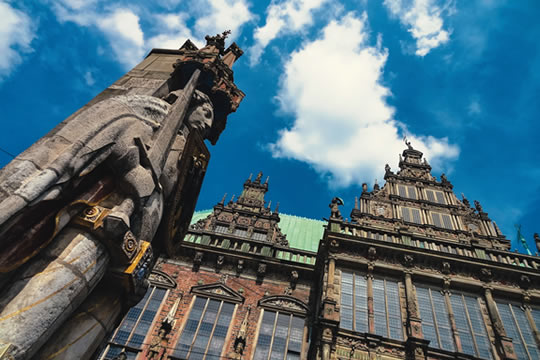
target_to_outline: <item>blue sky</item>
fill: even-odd
[[[515,239],[514,223],[520,223],[533,251],[532,233],[540,231],[540,157],[539,153],[540,77],[540,3],[535,0],[506,1],[488,0],[361,0],[341,2],[326,0],[283,1],[215,0],[104,1],[100,0],[0,0],[0,148],[16,156],[137,63],[154,47],[177,48],[189,37],[200,45],[205,35],[232,29],[232,37],[246,53],[234,66],[236,83],[247,95],[236,114],[232,114],[217,146],[210,146],[212,159],[199,200],[198,210],[212,207],[224,194],[238,195],[246,177],[261,170],[271,178],[268,199],[280,203],[280,211],[313,218],[327,217],[329,200],[336,195],[346,200],[343,213],[348,215],[363,182],[372,186],[375,179],[382,183],[385,162],[396,168],[404,134],[423,152],[434,168],[435,177],[445,171],[458,195],[463,192],[470,201],[477,199],[509,238]],[[12,158],[0,151],[0,167]]]

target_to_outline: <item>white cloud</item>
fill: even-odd
[[[442,15],[446,10],[450,15],[454,11],[452,7],[452,1],[448,0],[442,7],[437,6],[434,0],[412,0],[408,1],[398,0],[384,0],[384,4],[392,15],[398,17],[400,21],[408,30],[416,41],[416,55],[421,56],[425,56],[433,49],[449,41],[450,32],[443,28],[443,22]]]
[[[188,38],[198,46],[201,47],[205,44],[196,39],[189,28],[185,25],[187,21],[188,14],[184,13],[172,14],[156,15],[157,24],[158,23],[163,25],[159,34],[147,40],[146,45],[148,49],[153,48],[157,48],[178,49]]]
[[[0,78],[9,75],[16,65],[21,63],[22,60],[20,52],[28,52],[32,51],[30,45],[35,36],[35,26],[28,15],[21,11],[13,8],[6,2],[0,1],[0,12],[1,16],[0,27]]]
[[[267,15],[265,25],[261,27],[257,27],[254,32],[254,37],[255,43],[249,50],[251,66],[258,63],[263,52],[267,45],[274,39],[280,35],[286,33],[295,33],[303,30],[313,22],[313,12],[327,2],[327,0],[286,0],[279,2],[272,2],[266,10]]]
[[[120,8],[104,17],[97,20],[97,26],[106,36],[119,62],[129,67],[133,66],[141,60],[145,52],[144,41],[144,35],[139,23],[139,16],[129,9]]]
[[[231,30],[233,39],[239,35],[241,26],[253,19],[253,15],[250,11],[246,0],[206,0],[199,3],[198,6],[201,12],[201,17],[198,18],[195,24],[195,28],[198,33],[202,35],[208,34],[213,35],[220,33],[226,30]]]
[[[222,33],[226,29],[231,29],[233,38],[239,35],[241,26],[252,19],[253,15],[249,10],[247,0],[192,0],[188,2],[184,11],[176,11],[163,14],[158,14],[145,10],[142,5],[121,7],[108,5],[102,0],[53,0],[53,9],[60,22],[73,22],[81,26],[96,28],[104,34],[108,41],[116,59],[128,69],[141,61],[145,53],[152,48],[166,48],[177,49],[189,38],[199,47],[204,46],[204,42],[200,41],[206,34]],[[168,8],[178,5],[179,1],[175,0],[164,0],[163,4]],[[192,29],[187,26],[191,19],[189,14],[196,14],[197,18]],[[143,29],[141,25],[141,19],[152,25]]]
[[[376,46],[370,46],[368,42],[367,17],[365,13],[359,18],[350,12],[339,20],[331,21],[323,30],[320,38],[312,42],[305,43],[302,48],[292,54],[286,63],[278,96],[282,110],[294,116],[294,122],[290,128],[281,130],[277,141],[269,146],[274,156],[296,159],[310,164],[319,173],[331,176],[333,185],[343,186],[381,177],[383,172],[381,164],[397,162],[397,155],[405,148],[402,139],[405,127],[393,119],[394,109],[385,101],[392,92],[381,83],[383,71],[388,55],[387,50],[382,48],[380,36]],[[459,151],[456,146],[450,145],[446,138],[440,139],[430,136],[423,136],[406,133],[414,147],[424,152],[433,164],[457,157]]]
[[[95,84],[95,80],[91,71],[87,71],[83,76],[85,81],[88,86],[93,86]]]
[[[467,111],[468,109],[468,115],[471,116],[480,114],[482,111],[480,104],[477,100],[472,100],[469,105]]]

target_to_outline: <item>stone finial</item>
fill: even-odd
[[[219,204],[224,205],[225,200],[227,195],[227,193],[225,193],[222,199]]]

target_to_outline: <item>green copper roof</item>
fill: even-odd
[[[286,236],[290,247],[308,251],[317,252],[319,242],[323,235],[324,230],[323,226],[327,222],[297,216],[279,213],[280,218],[279,227]],[[211,214],[213,210],[204,210],[195,212],[190,223],[195,224],[198,220],[205,218]]]

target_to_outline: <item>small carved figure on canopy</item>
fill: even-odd
[[[338,197],[334,197],[329,205],[329,206],[331,210],[331,218],[342,219],[344,219],[343,218],[340,212],[339,207],[344,205],[344,203],[342,199]]]

